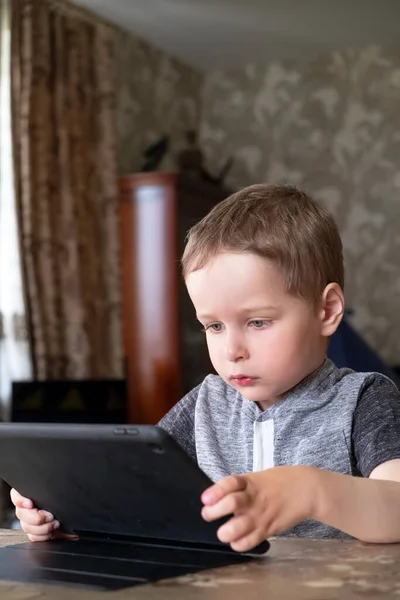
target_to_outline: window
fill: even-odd
[[[8,420],[11,401],[12,380],[31,379],[32,373],[29,346],[25,325],[26,321],[22,283],[22,276],[18,236],[16,204],[13,175],[12,147],[10,50],[11,40],[9,6],[11,2],[2,0],[0,6],[1,27],[0,32],[0,191],[0,402],[1,418]]]

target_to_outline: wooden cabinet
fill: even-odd
[[[183,251],[187,230],[207,213],[209,209],[228,194],[217,186],[198,178],[172,173],[142,173],[121,178],[119,183],[120,201],[121,246],[124,338],[128,386],[129,422],[154,424],[187,392],[212,371],[204,339],[180,273],[179,260]]]

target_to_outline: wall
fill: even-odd
[[[171,135],[171,145],[169,154],[162,164],[162,170],[174,168],[174,156],[184,143],[184,132],[191,128],[198,128],[200,108],[200,92],[202,81],[201,74],[179,62],[165,53],[123,31],[117,31],[117,40],[115,54],[115,66],[117,89],[117,123],[118,143],[117,152],[119,174],[135,173],[142,165],[142,154],[145,148],[164,134]]]
[[[117,89],[118,165],[120,174],[138,171],[144,149],[164,133],[171,134],[171,150],[161,169],[174,168],[174,156],[184,142],[183,135],[186,130],[198,125],[201,112],[201,139],[210,170],[216,172],[229,155],[234,155],[235,161],[227,184],[234,189],[259,181],[293,182],[316,194],[335,214],[343,237],[347,273],[346,286],[347,304],[356,310],[352,322],[370,344],[390,363],[400,363],[400,199],[400,50],[370,47],[360,52],[336,52],[310,63],[290,62],[272,64],[264,67],[251,65],[239,72],[212,72],[202,75],[152,46],[122,31],[117,34],[116,65]]]
[[[277,63],[264,67],[251,66],[240,72],[208,72],[204,82],[201,139],[209,164],[215,168],[231,154],[235,160],[228,183],[235,188],[262,181],[296,183],[318,196],[335,214],[343,237],[347,273],[346,292],[348,306],[356,311],[352,322],[370,344],[389,362],[400,364],[400,51],[371,47],[359,52],[336,52],[309,64],[295,63]]]

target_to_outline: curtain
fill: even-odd
[[[62,1],[42,0],[12,0],[12,80],[14,160],[22,254],[31,327],[33,363],[36,377],[42,379],[121,377],[123,371],[117,197],[115,121],[115,96],[113,74],[114,30],[103,22],[85,18]]]
[[[1,416],[2,420],[8,420],[10,416],[12,385],[12,381],[32,378],[32,367],[26,323],[27,319],[25,308],[17,222],[16,200],[14,187],[12,155],[10,91],[10,37],[9,0],[1,0],[0,9],[0,174],[0,394]]]

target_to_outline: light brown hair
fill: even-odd
[[[185,250],[182,259],[183,274],[185,278],[192,272],[206,266],[219,252],[247,252],[273,261],[279,265],[284,275],[286,291],[318,303],[325,287],[330,283],[336,283],[344,288],[344,273],[342,244],[337,226],[331,214],[324,207],[303,191],[291,185],[272,185],[260,184],[245,188],[216,205],[206,216],[189,231]]]

